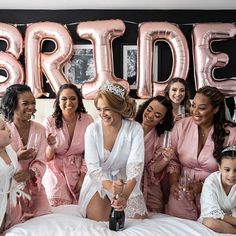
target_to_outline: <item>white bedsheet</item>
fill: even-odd
[[[116,232],[110,231],[108,227],[108,222],[97,222],[82,218],[78,215],[77,206],[64,206],[55,209],[53,214],[42,216],[28,220],[24,223],[16,225],[6,232],[5,236],[212,236],[221,235],[214,232],[197,222],[177,218],[162,214],[154,214],[150,216],[150,219],[140,220],[126,220],[124,231]],[[227,234],[221,234],[225,236]]]

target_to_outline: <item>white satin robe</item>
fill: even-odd
[[[236,184],[232,186],[232,187],[228,195],[227,196],[223,188],[221,179],[221,175],[219,171],[212,173],[205,181],[203,187],[200,200],[201,208],[201,214],[199,220],[201,222],[202,222],[204,218],[223,219],[225,214],[228,214],[233,216],[236,217]]]
[[[10,190],[10,188],[12,177],[16,171],[18,167],[17,155],[16,154],[10,145],[9,144],[6,148],[6,151],[11,161],[12,162],[8,165],[0,156],[0,227],[2,223],[5,215],[8,203],[8,197]]]
[[[122,179],[125,181],[135,178],[137,182],[128,200],[127,206],[125,210],[127,217],[132,217],[136,214],[144,215],[147,211],[142,193],[140,189],[140,185],[144,164],[144,145],[143,130],[139,123],[135,121],[123,120],[122,124],[111,152],[104,149],[102,125],[102,121],[99,119],[88,126],[85,135],[85,161],[87,165],[87,171],[81,190],[79,202],[80,208],[80,212],[83,217],[86,217],[86,208],[94,194],[98,192],[103,199],[107,195],[111,201],[112,197],[112,194],[102,187],[102,181],[107,180]]]

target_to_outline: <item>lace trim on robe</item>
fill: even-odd
[[[90,176],[93,180],[94,181],[98,182],[101,186],[102,184],[102,182],[106,180],[109,180],[108,176],[105,175],[101,170],[102,169],[98,169],[96,170],[95,170],[91,172],[90,171]],[[104,156],[105,160],[109,157],[110,153],[110,151],[105,149],[104,150]]]
[[[104,174],[101,170],[102,169],[96,169],[98,170],[93,170],[95,171],[90,172],[90,177],[91,177],[93,181],[95,181],[100,184],[102,184],[102,181],[109,180],[109,178],[105,175]]]
[[[42,184],[41,183],[42,177],[40,172],[37,168],[33,167],[31,169],[35,174],[34,178],[30,180],[32,180],[35,184],[37,184],[38,189],[40,190]]]
[[[129,163],[127,166],[127,180],[136,179],[136,181],[138,181],[140,177],[141,175],[142,177],[143,167],[143,163]]]
[[[54,198],[50,199],[49,200],[50,204],[52,207],[56,207],[60,205],[68,205],[72,204],[72,202],[67,200],[60,199]]]
[[[218,209],[212,211],[206,216],[204,217],[207,218],[219,219],[223,220],[225,214],[222,210]]]
[[[147,210],[144,199],[143,195],[138,195],[134,197],[128,199],[127,206],[125,210],[126,217],[130,218],[134,218],[136,214],[140,215],[141,216],[145,216],[143,215],[147,214]]]

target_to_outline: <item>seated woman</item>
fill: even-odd
[[[54,113],[46,119],[46,130],[48,146],[47,147],[46,152],[48,163],[48,168],[44,177],[44,181],[43,182],[51,205],[56,206],[64,204],[77,204],[78,202],[80,191],[86,171],[86,166],[84,160],[84,134],[87,127],[93,120],[91,116],[87,114],[82,101],[82,96],[78,88],[72,84],[64,84],[59,88],[54,105]]]
[[[80,208],[80,214],[84,217],[98,221],[108,221],[111,208],[111,201],[113,201],[113,205],[115,209],[123,210],[125,208],[126,217],[137,218],[146,218],[147,211],[142,193],[140,189],[140,184],[144,163],[144,146],[143,131],[141,125],[137,122],[133,120],[136,110],[136,105],[135,100],[130,98],[123,87],[118,84],[113,84],[108,82],[103,85],[94,101],[94,103],[99,113],[100,118],[88,126],[85,135],[85,159],[87,167],[87,172],[82,186],[79,200]],[[119,198],[114,200],[116,194]],[[123,186],[122,182],[127,183]]]
[[[191,104],[189,100],[188,89],[187,85],[186,80],[185,80],[181,78],[172,78],[168,83],[164,91],[164,94],[167,99],[172,103],[173,111],[174,122],[175,122],[185,117],[190,115],[190,108]]]
[[[172,112],[172,106],[168,99],[163,96],[156,96],[144,102],[139,108],[136,115],[136,120],[142,125],[144,132],[145,158],[145,162],[143,176],[141,184],[143,193],[147,208],[149,212],[163,212],[164,204],[163,194],[160,183],[164,178],[166,173],[165,169],[170,160],[171,155],[170,150],[162,148],[163,142],[163,135],[164,131],[170,131],[172,128],[173,119]]]
[[[199,220],[201,222],[206,226],[216,232],[226,234],[224,233],[236,234],[236,146],[229,146],[224,148],[219,158],[216,159],[219,165],[219,171],[212,173],[205,181],[203,187],[200,201],[201,205],[201,214]]]
[[[17,154],[19,165],[19,171],[14,175],[14,179],[18,182],[25,182],[24,192],[31,196],[31,199],[25,198],[19,198],[15,207],[12,205],[6,218],[6,228],[8,228],[15,224],[23,222],[30,218],[50,213],[52,211],[46,195],[45,190],[42,184],[42,178],[46,169],[46,137],[45,128],[40,124],[31,120],[31,118],[35,112],[36,101],[29,86],[20,84],[14,84],[7,88],[2,99],[1,109],[5,118],[7,127],[10,129],[12,138],[11,145]]]
[[[11,187],[11,182],[13,181],[13,177],[17,169],[18,165],[17,155],[16,154],[9,144],[10,144],[11,138],[10,130],[7,128],[5,123],[1,118],[0,121],[0,173],[0,235],[5,229],[5,215],[7,211],[7,205],[11,205],[9,203],[9,194]]]
[[[176,123],[172,131],[172,147],[175,151],[175,155],[168,165],[167,170],[170,174],[170,194],[166,213],[178,217],[196,220],[199,216],[200,212],[200,205],[199,201],[203,183],[207,176],[217,170],[218,166],[215,158],[217,158],[222,150],[223,146],[234,145],[236,144],[236,124],[227,120],[225,116],[225,110],[224,95],[215,87],[206,86],[201,88],[197,91],[192,104],[192,116],[182,119]],[[183,189],[179,181],[181,172],[186,174],[187,178],[186,179],[187,185]]]

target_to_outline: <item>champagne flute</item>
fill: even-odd
[[[30,134],[28,138],[27,147],[27,149],[33,148],[31,149],[37,150],[37,149],[39,138],[37,133],[33,133],[35,134]]]
[[[163,149],[170,148],[171,146],[171,132],[169,131],[164,131],[163,144],[162,145]]]
[[[180,195],[180,199],[183,199],[184,196],[187,191],[189,191],[190,183],[190,179],[186,170],[184,168],[181,172],[181,174],[179,178]]]
[[[180,117],[183,118],[185,117],[185,106],[183,105],[179,105],[178,110],[178,114],[182,116]]]

